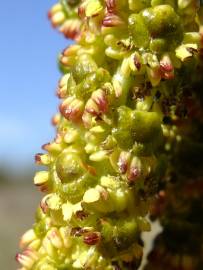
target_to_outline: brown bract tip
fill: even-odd
[[[76,216],[78,219],[83,220],[87,218],[88,216],[88,214],[82,210],[80,210],[76,212]]]
[[[83,240],[85,244],[90,245],[95,245],[99,243],[101,239],[101,234],[98,232],[88,232],[90,233],[86,233],[84,236]]]
[[[44,150],[48,151],[49,147],[51,144],[52,143],[45,143],[47,144],[43,144],[41,148]]]
[[[128,182],[129,184],[133,184],[140,175],[140,170],[136,167],[132,166],[134,167],[131,167],[129,171],[127,176]]]
[[[40,153],[37,153],[35,156],[35,163],[40,165],[41,163],[41,156],[44,154]]]
[[[135,66],[138,71],[141,69],[141,63],[136,55],[134,55],[134,58],[133,58]]]

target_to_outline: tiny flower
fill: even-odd
[[[83,106],[84,108],[83,101],[82,101],[73,97],[68,97],[68,98],[63,101],[63,102],[59,107],[59,109],[61,113],[65,118],[74,122],[76,122],[80,120],[83,112]]]
[[[69,67],[68,68],[72,66],[73,66],[75,59],[73,56],[69,57],[70,56],[66,56],[62,54],[61,54],[59,58],[59,62],[65,67]]]
[[[141,69],[142,63],[141,65],[141,60],[138,54],[135,53],[133,57],[133,61],[135,66],[138,71]]]
[[[20,248],[22,249],[29,245],[32,241],[36,240],[36,235],[33,229],[28,230],[25,234],[24,232],[24,234],[21,238],[20,243]]]
[[[65,133],[64,138],[63,138],[66,143],[70,144],[77,141],[78,140],[80,135],[78,131],[72,128],[69,128],[67,132]]]
[[[118,164],[117,162],[119,169],[119,170],[121,174],[125,174],[127,171],[129,164],[130,157],[130,153],[128,152],[123,152],[125,151],[121,152],[120,156],[119,157]]]
[[[123,76],[120,76],[122,75],[118,73],[114,75],[113,81],[112,81],[115,93],[116,98],[118,98],[122,95],[123,89],[122,85],[123,81]]]
[[[39,186],[40,191],[44,192],[48,191],[49,187],[49,172],[47,171],[40,171],[41,172],[37,172],[35,175],[34,179],[34,183],[38,188]]]
[[[104,113],[107,112],[108,107],[108,103],[106,95],[104,91],[100,89],[94,92],[93,93],[91,99],[92,97],[92,99],[97,105],[100,111],[100,112]]]
[[[103,113],[106,113],[108,109],[108,103],[105,91],[101,89],[97,89],[99,90],[94,91],[91,97],[87,102],[85,106],[85,111],[82,117],[83,122],[86,127],[91,126],[92,121],[92,117],[95,117],[95,120],[101,118]]]
[[[49,165],[51,160],[50,156],[47,154],[46,154],[39,153],[35,155],[35,160],[36,164],[41,165]]]
[[[183,44],[176,48],[175,53],[176,53],[176,57],[180,59],[183,62],[187,59],[193,56],[194,52],[196,52],[198,48],[197,44]]]
[[[132,161],[131,161],[127,175],[128,183],[131,184],[135,183],[136,179],[137,180],[141,173],[141,162],[137,157],[133,157]]]
[[[53,244],[52,243],[50,239],[46,236],[43,240],[42,243],[42,245],[45,251],[48,255],[49,256],[54,259],[55,258],[57,258],[57,250]]]
[[[157,86],[160,82],[161,78],[160,70],[159,67],[155,68],[146,67],[148,77],[153,87]]]
[[[40,206],[43,212],[43,213],[47,213],[48,209],[48,206],[47,201],[46,201],[49,196],[50,195],[47,195],[43,197],[40,203]]]
[[[42,149],[45,150],[50,153],[56,154],[62,151],[63,149],[63,144],[59,143],[56,143],[55,141],[53,142],[47,143],[43,145],[42,144]]]
[[[68,227],[60,227],[59,231],[62,239],[63,240],[63,244],[65,248],[70,248],[72,245],[72,241],[70,233],[71,235],[71,229]]]
[[[75,45],[71,45],[64,50],[63,53],[64,56],[75,56],[81,47],[80,45],[74,44]]]
[[[55,248],[59,249],[63,247],[63,243],[59,232],[57,228],[50,228],[52,229],[48,232],[47,236],[50,240],[54,247],[57,247]]]
[[[85,111],[95,116],[99,115],[100,112],[98,107],[96,103],[93,99],[89,99],[86,104],[85,109]]]
[[[57,96],[60,98],[65,98],[67,95],[67,89],[68,91],[67,86],[68,80],[70,76],[70,74],[68,73],[66,74],[60,79],[57,90]]]
[[[84,124],[84,125],[86,128],[90,128],[92,124],[93,120],[92,122],[93,118],[92,120],[92,114],[88,113],[90,112],[84,111],[83,115],[82,116],[82,120]]]
[[[108,159],[108,157],[109,151],[107,150],[101,150],[99,151],[98,151],[90,155],[89,159],[93,161],[99,162],[103,160]]]
[[[81,24],[80,19],[79,21],[76,17],[76,19],[71,19],[67,20],[60,26],[59,31],[64,34],[65,37],[71,39],[76,40],[80,33]]]
[[[62,4],[58,4],[54,5],[50,11],[49,10],[48,16],[51,21],[51,22],[54,28],[55,27],[56,27],[62,24],[65,20],[66,19],[65,14],[63,11],[63,9],[61,5]]]
[[[62,205],[62,209],[63,219],[66,221],[70,221],[73,215],[73,211],[72,204],[68,202]]]
[[[160,63],[160,69],[161,77],[165,79],[173,79],[174,77],[174,70],[173,65],[169,56],[168,55],[164,55],[161,60]]]
[[[51,193],[47,195],[45,200],[47,205],[49,209],[53,210],[57,210],[61,209],[62,203],[61,199],[59,195],[55,193]]]
[[[102,23],[104,27],[112,27],[119,26],[124,24],[124,21],[115,13],[117,13],[116,6],[116,0],[106,0],[106,13],[105,15]]]
[[[40,248],[41,244],[41,240],[39,239],[37,239],[33,241],[27,246],[31,249],[34,250],[38,251],[37,250]]]
[[[16,256],[16,261],[21,264],[21,265],[27,269],[31,269],[34,263],[38,258],[37,253],[34,251],[30,249],[26,249],[23,253],[18,253]]]
[[[102,22],[102,25],[105,27],[113,27],[120,26],[124,25],[124,23],[122,19],[117,15],[113,13],[107,13],[104,18]]]

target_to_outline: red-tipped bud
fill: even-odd
[[[59,107],[59,109],[61,113],[65,118],[74,122],[76,122],[80,120],[83,112],[84,106],[82,101],[73,97],[68,97]]]
[[[67,95],[67,86],[68,80],[70,76],[69,72],[68,74],[66,74],[60,79],[57,90],[57,96],[60,98],[65,98]]]
[[[108,108],[108,103],[106,95],[104,91],[100,89],[93,92],[93,93],[91,97],[87,102],[85,108],[85,112],[83,115],[83,121],[84,123],[89,122],[89,121],[91,118],[91,116],[89,120],[88,114],[90,114],[94,116],[98,116],[102,114],[102,113],[106,113]]]
[[[102,25],[105,27],[111,27],[120,26],[124,24],[124,21],[118,16],[113,13],[107,13],[104,18],[102,22]]]
[[[99,115],[100,113],[100,111],[96,103],[93,99],[89,99],[86,104],[85,109],[85,111],[95,116]]]
[[[61,33],[63,33],[65,37],[70,39],[74,40],[79,36],[80,32],[81,23],[80,20],[76,19],[71,19],[73,20],[68,20],[63,23],[59,30],[60,30]]]
[[[103,113],[107,112],[108,106],[108,101],[106,95],[106,93],[102,90],[100,89],[98,90],[94,92],[93,92],[92,96],[92,100],[94,100],[96,104],[97,104],[100,111],[101,112]]]
[[[18,253],[16,256],[16,261],[21,264],[21,265],[27,269],[31,269],[34,263],[38,258],[38,256],[36,252],[30,249],[26,249],[22,254]]]
[[[161,77],[164,79],[173,79],[174,77],[174,68],[170,59],[168,55],[164,55],[161,60],[160,63],[160,69]]]

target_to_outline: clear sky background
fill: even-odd
[[[50,123],[50,118],[57,110],[58,99],[55,95],[55,91],[60,75],[57,68],[57,55],[66,47],[69,42],[60,34],[52,28],[47,18],[47,10],[57,1],[47,0],[32,0],[6,1],[0,0],[1,5],[0,18],[0,165],[9,162],[12,166],[17,166],[22,167],[29,163],[33,162],[34,153],[41,152],[41,145],[48,142],[53,138],[55,133],[53,128]]]

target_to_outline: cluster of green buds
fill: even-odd
[[[36,221],[32,229],[25,233],[21,240],[22,253],[17,254],[16,259],[22,266],[21,270],[57,270],[61,269],[112,270],[137,270],[142,258],[143,244],[139,237],[141,232],[150,230],[150,225],[146,217],[153,200],[159,189],[160,184],[170,169],[174,148],[182,140],[181,123],[185,122],[190,112],[186,96],[188,80],[193,84],[198,83],[197,69],[201,67],[202,34],[199,30],[200,20],[198,16],[199,5],[197,0],[142,0],[85,0],[81,2],[76,0],[62,0],[51,9],[49,16],[53,25],[70,38],[75,39],[77,43],[66,48],[59,56],[59,65],[63,74],[58,84],[57,94],[61,101],[58,114],[54,116],[52,121],[56,128],[56,139],[42,147],[46,152],[37,154],[35,158],[38,165],[46,166],[44,170],[36,173],[34,183],[45,194],[36,213]]]

